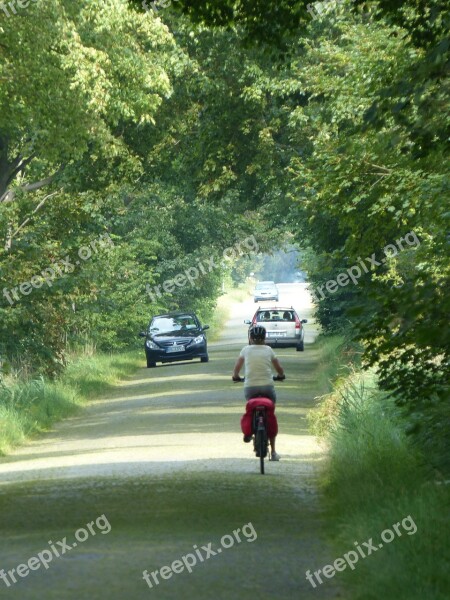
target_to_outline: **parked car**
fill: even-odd
[[[209,329],[208,325],[201,325],[199,320],[195,314],[190,312],[175,312],[154,316],[150,321],[147,332],[142,332],[138,335],[146,338],[144,346],[148,368],[156,367],[156,362],[166,363],[171,362],[189,360],[200,357],[201,362],[208,362],[207,340],[204,332]]]
[[[278,302],[279,300],[279,293],[278,288],[273,281],[263,281],[256,284],[253,295],[255,303],[262,300],[270,300]]]
[[[280,307],[274,307],[270,308],[258,308],[252,320],[246,320],[245,323],[251,326],[256,325],[262,325],[266,330],[266,344],[273,347],[290,347],[295,346],[298,351],[304,351],[304,331],[303,324],[307,323],[306,319],[300,320],[297,313],[292,307],[288,308]]]

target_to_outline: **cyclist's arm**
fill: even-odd
[[[238,378],[239,376],[240,371],[242,368],[244,364],[245,360],[243,357],[239,357],[236,362],[233,373],[232,377],[234,378]]]
[[[277,358],[273,358],[272,360],[272,364],[279,375],[282,376],[284,375],[284,371],[278,359]]]

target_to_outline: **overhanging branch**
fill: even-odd
[[[32,192],[42,188],[51,184],[54,180],[62,171],[65,167],[65,163],[59,167],[59,168],[54,174],[48,177],[36,182],[22,185],[17,188],[7,190],[0,198],[0,203],[8,203],[13,202],[15,198],[18,191]],[[30,159],[26,159],[27,161],[32,159],[30,156]]]

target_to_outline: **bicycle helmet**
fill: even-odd
[[[266,330],[264,327],[260,326],[254,326],[250,328],[249,333],[249,337],[254,340],[265,340],[266,334]]]

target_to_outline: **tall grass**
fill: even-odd
[[[383,531],[410,515],[417,527],[415,535],[404,534],[358,562],[354,570],[349,569],[337,574],[348,586],[347,599],[422,600],[440,600],[449,597],[450,587],[448,541],[450,534],[448,511],[450,496],[448,486],[435,484],[426,461],[404,432],[404,423],[399,419],[391,399],[377,388],[374,373],[354,373],[344,381],[340,382],[321,407],[330,448],[328,462],[323,475],[323,484],[337,557],[355,548],[354,541],[363,542],[373,538],[377,546]]]
[[[145,359],[143,349],[138,351],[118,354],[96,354],[79,356],[69,363],[61,377],[61,383],[76,391],[77,395],[85,400],[92,398],[102,393],[110,386],[133,373],[139,366],[143,366]]]
[[[319,388],[329,391],[333,388],[333,383],[341,377],[345,377],[349,371],[344,359],[345,347],[345,339],[341,336],[329,336],[319,335],[316,341],[316,347],[319,352],[319,367],[318,378]]]
[[[33,435],[50,429],[54,423],[77,412],[88,400],[106,391],[109,386],[133,373],[143,360],[137,352],[115,355],[85,355],[74,357],[60,378],[54,382],[43,378],[25,381],[13,376],[0,381],[0,454],[4,455]]]
[[[336,412],[336,397],[331,394],[333,388],[345,380],[354,369],[353,364],[358,361],[360,349],[346,340],[344,336],[334,335],[319,335],[314,345],[318,352],[319,362],[315,389],[323,391],[325,395],[316,398],[318,407],[308,413],[308,420],[315,435],[323,436],[330,426]]]
[[[207,322],[211,329],[207,333],[207,337],[208,341],[213,342],[218,341],[222,334],[223,327],[230,315],[230,308],[231,304],[227,296],[222,296],[218,301],[216,307]]]

